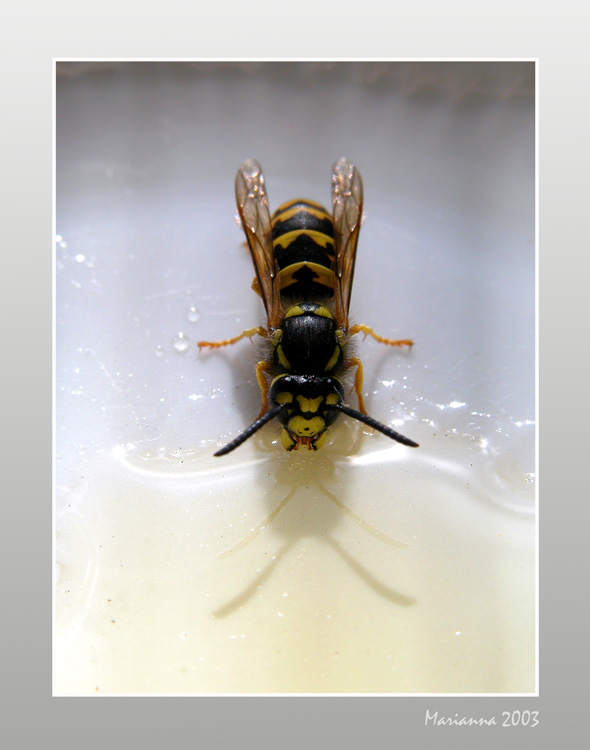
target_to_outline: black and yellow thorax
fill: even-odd
[[[275,330],[270,339],[273,349],[273,361],[280,371],[296,374],[304,374],[327,375],[334,372],[342,363],[346,338],[343,331],[337,329],[335,317],[326,305],[313,302],[300,302],[289,307],[286,311],[279,329]]]

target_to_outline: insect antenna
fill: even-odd
[[[411,447],[419,447],[419,444],[395,431],[387,426],[381,423],[375,419],[341,403],[328,406],[327,408],[339,411],[375,429],[396,441]]]
[[[280,404],[273,407],[249,426],[248,428],[229,443],[215,453],[214,456],[222,456],[232,451],[239,446],[272,419],[277,416],[285,404]]]

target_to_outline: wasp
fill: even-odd
[[[218,348],[258,335],[267,341],[268,355],[256,365],[256,377],[261,393],[262,405],[257,419],[237,437],[214,454],[220,457],[234,450],[275,417],[282,426],[282,445],[289,451],[305,446],[309,450],[318,450],[325,441],[328,428],[342,413],[407,446],[418,447],[417,443],[367,415],[362,394],[363,369],[360,359],[348,354],[348,341],[360,332],[390,346],[414,345],[410,339],[392,340],[381,337],[366,325],[349,325],[349,308],[363,205],[363,189],[360,173],[350,161],[342,157],[332,168],[332,214],[316,202],[296,200],[281,205],[271,217],[262,169],[254,159],[245,161],[236,174],[235,189],[238,212],[256,272],[252,287],[261,297],[266,311],[267,327],[254,327],[233,338],[215,342],[200,341],[199,348]],[[346,404],[343,377],[353,367],[355,371],[353,388],[358,398],[358,411]]]

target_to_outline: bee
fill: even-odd
[[[294,200],[281,205],[271,217],[262,169],[255,160],[246,160],[237,172],[235,187],[238,212],[256,272],[252,287],[261,297],[266,311],[267,325],[246,330],[236,337],[216,342],[201,341],[198,348],[218,348],[258,335],[266,339],[269,356],[257,363],[256,372],[262,403],[258,418],[243,432],[213,455],[222,456],[234,450],[275,417],[282,426],[282,444],[288,452],[304,446],[310,450],[318,450],[325,441],[328,429],[342,413],[407,446],[418,447],[417,443],[367,415],[362,394],[363,369],[360,359],[347,353],[350,338],[360,333],[392,346],[414,345],[410,339],[390,340],[377,335],[369,326],[349,324],[349,308],[363,204],[362,179],[356,167],[343,157],[334,164],[332,178],[332,214],[317,203],[306,200]],[[342,376],[355,367],[354,388],[358,399],[358,411],[347,404]]]

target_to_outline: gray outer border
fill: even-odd
[[[341,23],[330,8],[316,12],[313,24],[301,9],[274,7],[272,18],[250,13],[253,35],[247,35],[236,8],[194,6],[194,17],[183,2],[152,3],[142,17],[137,4],[107,5],[96,0],[80,4],[23,0],[5,12],[2,141],[7,146],[5,181],[9,193],[4,232],[6,286],[2,298],[8,350],[19,367],[3,374],[12,446],[4,504],[5,613],[4,658],[5,691],[2,733],[9,748],[34,747],[56,740],[63,747],[128,746],[130,738],[148,748],[163,745],[234,747],[245,742],[258,748],[339,745],[381,747],[418,746],[497,747],[500,742],[552,747],[559,740],[577,747],[582,736],[585,670],[581,665],[588,619],[581,574],[588,503],[576,487],[584,444],[575,433],[580,424],[576,405],[557,398],[556,389],[566,379],[569,393],[585,394],[587,366],[575,324],[586,319],[583,268],[576,272],[576,254],[587,234],[579,219],[586,216],[587,192],[582,175],[571,170],[587,152],[587,63],[581,56],[586,28],[574,15],[579,5],[565,1],[557,18],[551,6],[539,6],[533,18],[530,2],[497,0],[491,18],[475,13],[466,18],[464,3],[451,0],[443,6],[428,1],[384,10],[378,1],[372,14],[354,5],[354,33],[343,11]],[[540,273],[543,326],[541,428],[541,652],[540,698],[120,698],[51,698],[51,387],[49,379],[51,358],[51,99],[52,57],[99,56],[104,57],[224,57],[247,54],[345,57],[351,52],[368,57],[538,57],[540,61],[541,215]],[[502,710],[539,710],[539,728],[463,727],[424,727],[426,708],[448,716],[501,716]],[[273,36],[272,23],[284,21],[303,31],[290,41]],[[252,39],[267,39],[270,46],[252,49]],[[344,46],[352,33],[356,41],[352,50]],[[568,512],[575,502],[576,516]]]

